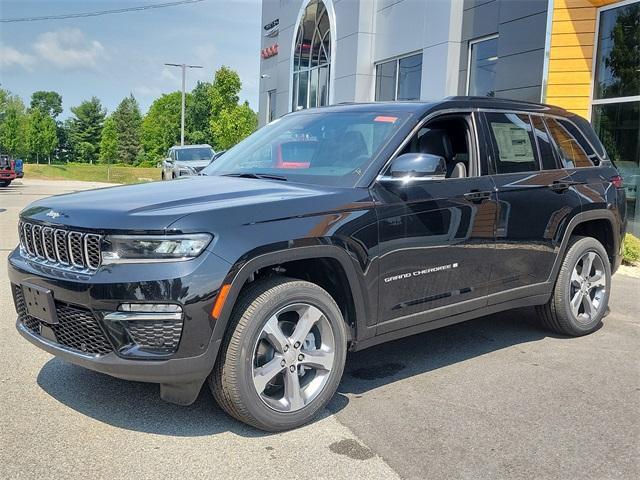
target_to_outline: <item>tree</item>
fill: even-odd
[[[27,143],[26,139],[27,127],[27,117],[24,104],[20,98],[6,90],[0,88],[0,150],[4,153],[14,156],[21,156],[27,153]]]
[[[106,113],[101,104],[99,99],[92,97],[91,99],[83,102],[78,106],[71,108],[73,115],[70,125],[70,138],[75,161],[93,163],[97,158],[99,148],[101,133]]]
[[[117,155],[120,161],[129,165],[133,164],[138,158],[141,152],[141,130],[142,118],[138,103],[134,97],[131,95],[122,100],[112,115],[115,127],[117,138],[117,147],[118,151]]]
[[[142,141],[145,151],[148,160],[156,160],[164,155],[170,147],[176,145],[180,139],[181,96],[180,92],[173,92],[169,94],[164,94],[153,102],[142,123]],[[190,101],[190,93],[185,100]]]
[[[603,86],[603,97],[610,97],[629,96],[637,94],[640,90],[640,5],[632,4],[623,8],[616,18],[615,24],[611,31],[609,40],[613,46],[603,61],[611,74],[610,83]]]
[[[32,94],[30,105],[31,109],[38,109],[55,120],[63,111],[62,104],[62,98],[60,94],[54,91],[37,91]]]
[[[189,101],[186,106],[185,130],[185,138],[188,143],[195,144],[200,144],[205,143],[212,144],[213,140],[210,127],[210,122],[212,109],[211,100],[211,92],[212,84],[205,82],[198,82],[189,97]]]
[[[214,136],[217,149],[222,150],[227,150],[249,135],[254,132],[257,127],[258,121],[257,115],[249,106],[246,102],[242,104],[223,109],[216,119],[212,120],[212,131]]]
[[[101,163],[115,163],[118,159],[118,142],[116,126],[113,115],[105,119],[101,137],[99,158]]]
[[[247,102],[239,105],[239,94],[242,85],[238,73],[224,66],[216,72],[214,81],[210,90],[211,115],[210,126],[214,141],[214,147],[218,150],[228,149],[253,132],[257,127],[257,115],[249,106]]]

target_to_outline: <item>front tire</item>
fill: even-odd
[[[325,407],[335,392],[342,376],[346,355],[347,334],[343,317],[333,298],[324,290],[313,283],[281,277],[274,277],[251,285],[241,294],[236,304],[220,354],[209,380],[209,385],[218,404],[229,414],[239,420],[260,429],[273,432],[295,428],[310,422],[321,409]]]
[[[538,312],[545,327],[558,333],[573,336],[580,336],[588,334],[598,329],[607,310],[610,292],[611,278],[611,269],[606,250],[600,242],[590,237],[574,237],[571,241],[559,272],[553,294],[548,303],[538,308]]]

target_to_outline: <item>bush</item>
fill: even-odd
[[[640,239],[631,234],[627,234],[624,239],[623,246],[623,263],[629,265],[636,265],[640,264]]]

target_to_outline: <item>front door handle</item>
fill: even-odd
[[[466,200],[476,203],[482,202],[483,200],[487,200],[491,198],[492,192],[490,191],[481,191],[473,190],[473,191],[466,193],[463,195]]]
[[[579,182],[573,182],[569,181],[565,182],[559,181],[555,181],[547,187],[553,191],[561,193],[571,188],[572,186],[577,184]]]

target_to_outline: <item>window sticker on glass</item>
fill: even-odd
[[[525,163],[534,162],[534,154],[528,131],[512,123],[502,123],[492,122],[491,125],[496,142],[498,147],[500,160],[512,162],[523,162]]]
[[[398,118],[397,117],[389,116],[383,116],[381,115],[374,118],[374,122],[378,122],[395,123],[396,122]]]

